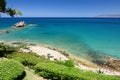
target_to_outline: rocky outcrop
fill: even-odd
[[[107,60],[106,64],[105,62],[104,65],[107,69],[108,68],[115,70],[120,71],[120,60],[118,59],[113,58],[109,56],[105,56],[105,57]]]
[[[17,23],[16,22],[15,27],[24,27],[25,26],[25,22],[23,21],[21,21]]]

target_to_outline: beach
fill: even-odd
[[[51,56],[51,58],[49,59],[54,60],[68,60],[68,58],[66,56],[62,55],[63,54],[55,50],[47,48],[48,47],[38,46],[29,46],[29,49],[33,52],[38,54],[39,55],[47,57],[47,56]]]

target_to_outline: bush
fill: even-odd
[[[0,56],[2,57],[7,54],[9,54],[13,52],[17,51],[17,48],[7,45],[3,43],[0,43]]]
[[[67,61],[56,61],[55,63],[69,67],[74,67],[74,62],[70,60],[65,60]]]
[[[21,77],[21,79],[25,76],[24,72],[25,74],[23,65],[18,62],[14,60],[2,60],[0,63],[0,80],[18,80],[19,79],[20,80]]]
[[[23,64],[25,63],[25,60],[23,58],[19,57],[17,57],[13,58],[13,59]]]
[[[44,57],[35,55],[35,53],[24,53],[14,52],[14,53],[6,55],[7,58],[14,59],[22,63],[23,65],[31,67],[35,65],[40,62],[52,62]]]
[[[59,65],[54,63],[41,63],[43,62],[39,63],[35,66],[35,72],[39,74],[41,76],[48,79],[57,80],[69,80],[80,79],[82,79],[77,76],[73,74],[74,73],[70,71],[74,71],[73,68],[64,66],[63,65]],[[74,69],[77,70],[78,72],[78,69]],[[75,74],[77,74],[76,72]]]
[[[28,49],[27,44],[25,43],[17,43],[19,44],[18,48],[21,48]]]
[[[89,71],[85,71],[75,68],[65,66],[53,63],[48,63],[40,62],[42,63],[38,63],[34,68],[36,73],[41,76],[48,79],[55,80],[119,80],[119,78],[117,77],[112,76],[108,76],[101,74],[94,73]]]
[[[74,62],[70,60],[66,60],[68,61],[65,61],[65,65],[69,67],[74,67]]]

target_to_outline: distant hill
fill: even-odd
[[[114,18],[120,18],[120,14],[102,14],[104,15],[99,15],[94,17],[106,17],[109,18],[107,17]]]

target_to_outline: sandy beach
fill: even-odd
[[[68,60],[68,58],[60,53],[60,52],[50,49],[46,47],[40,46],[29,46],[29,49],[33,52],[39,55],[44,56],[47,58],[47,56],[48,56],[52,57],[49,59],[54,60]]]

